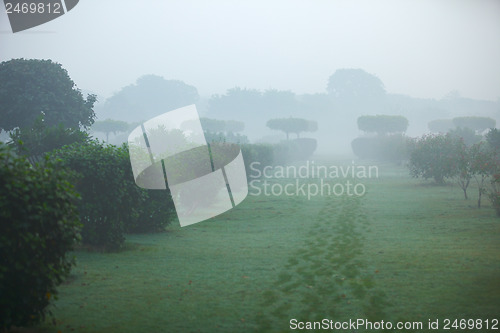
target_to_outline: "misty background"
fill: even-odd
[[[226,1],[110,1],[82,0],[75,9],[60,18],[24,32],[12,34],[4,8],[0,13],[0,62],[15,58],[51,59],[62,64],[82,92],[97,94],[98,100],[95,110],[100,121],[109,118],[134,123],[188,104],[196,103],[201,116],[216,119],[241,121],[245,123],[244,135],[252,142],[274,142],[285,138],[284,134],[265,127],[270,118],[298,117],[318,121],[318,131],[303,135],[318,139],[318,153],[350,153],[350,142],[362,133],[357,127],[356,120],[360,115],[383,114],[405,116],[409,121],[407,135],[414,136],[429,132],[427,122],[438,119],[450,119],[457,116],[485,116],[500,122],[500,1],[315,1],[232,2]],[[110,139],[125,140],[125,134]]]

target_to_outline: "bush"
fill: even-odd
[[[67,146],[53,152],[52,157],[62,159],[62,163],[76,172],[75,186],[82,197],[79,207],[80,218],[83,224],[82,239],[84,243],[108,250],[117,250],[123,245],[125,232],[154,232],[163,230],[170,220],[173,204],[169,190],[145,190],[138,187],[135,183],[130,163],[130,157],[126,144],[120,147],[109,145],[94,140],[87,143],[78,143]]]
[[[437,184],[443,184],[446,177],[454,177],[457,171],[456,165],[457,158],[460,154],[461,148],[463,144],[462,140],[453,137],[449,135],[426,135],[416,141],[415,146],[411,153],[409,162],[410,174],[414,177],[422,177],[425,179],[433,178]]]
[[[75,181],[76,188],[83,198],[78,205],[81,220],[83,224],[82,235],[83,242],[90,245],[103,247],[109,250],[120,248],[124,241],[125,221],[138,218],[139,214],[136,208],[137,202],[141,201],[143,193],[133,184],[134,180],[124,167],[124,161],[128,155],[125,149],[110,145],[105,145],[96,141],[91,141],[86,144],[79,143],[66,146],[52,153],[52,158],[60,158],[63,164],[77,172],[78,176]]]
[[[19,157],[7,146],[0,142],[0,310],[0,329],[8,328],[13,325],[22,326],[33,324],[44,318],[48,312],[47,307],[56,292],[56,286],[61,283],[70,270],[75,261],[67,256],[67,252],[71,250],[79,237],[80,225],[74,202],[79,198],[68,180],[69,174],[47,159],[43,165],[31,166],[26,159]]]

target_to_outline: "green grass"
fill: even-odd
[[[210,220],[184,228],[172,224],[166,233],[151,235],[135,235],[127,237],[127,249],[118,253],[75,252],[78,264],[66,283],[59,288],[60,294],[53,311],[57,320],[55,327],[47,323],[38,328],[46,332],[280,332],[289,332],[289,322],[291,318],[307,321],[329,318],[335,320],[357,319],[426,321],[437,318],[500,318],[500,222],[485,197],[482,209],[475,208],[476,189],[470,189],[471,200],[465,201],[458,186],[435,186],[428,182],[408,178],[406,169],[392,166],[381,166],[379,179],[362,180],[368,190],[365,196],[357,198],[327,196],[308,198],[284,195],[280,197],[250,196],[236,208]]]

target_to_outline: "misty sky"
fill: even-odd
[[[325,91],[328,77],[340,68],[361,68],[379,77],[384,82],[388,92],[420,97],[441,98],[455,88],[465,97],[493,100],[500,98],[500,0],[412,1],[290,1],[221,1],[81,0],[74,9],[58,19],[23,32],[12,34],[4,7],[0,11],[0,61],[16,58],[49,58],[62,64],[79,87],[106,97],[145,74],[157,74],[169,79],[179,79],[198,88],[200,95],[207,97],[236,86],[249,88],[291,90],[299,94]]]

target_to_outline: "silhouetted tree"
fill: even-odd
[[[312,131],[317,131],[317,123],[313,121],[309,121],[305,119],[298,118],[294,118],[290,117],[290,118],[271,119],[267,122],[267,126],[271,129],[275,130],[279,130],[285,132],[288,141],[289,138],[289,133],[295,133],[298,138],[301,132]]]
[[[136,83],[125,87],[111,97],[107,99],[103,107],[102,112],[106,117],[122,120],[130,122],[146,120],[174,109],[195,103],[199,98],[198,92],[195,87],[188,85],[181,81],[173,80],[167,80],[160,76],[152,75],[146,75],[137,79]]]
[[[105,119],[107,120],[100,121],[96,121],[91,127],[93,131],[105,133],[106,137],[106,142],[110,141],[109,140],[109,133],[111,133],[115,134],[119,132],[126,132],[129,128],[129,124],[123,121],[114,120],[110,119]]]
[[[93,109],[96,99],[96,95],[88,95],[85,100],[82,94],[70,77],[65,69],[61,65],[50,60],[24,59],[14,59],[0,63],[0,129],[8,131],[18,127],[25,128],[31,127],[39,116],[43,116],[46,126],[54,126],[60,124],[67,128],[89,127],[94,121],[95,115]]]

